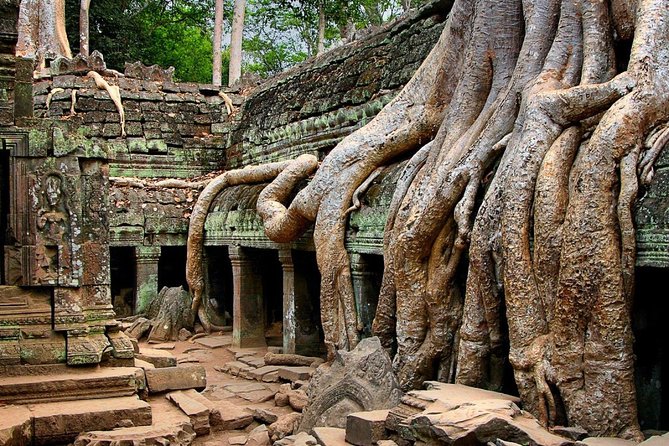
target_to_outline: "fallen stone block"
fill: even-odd
[[[181,423],[171,423],[166,425],[154,426],[146,426],[125,428],[108,431],[93,431],[80,434],[74,442],[74,446],[106,446],[129,445],[155,445],[190,446],[197,435],[190,423],[184,422]]]
[[[308,401],[308,396],[304,391],[300,390],[291,390],[287,393],[288,399],[290,405],[295,411],[302,412],[307,405]]]
[[[324,427],[316,427],[313,429],[313,433],[318,442],[322,446],[344,446],[348,444],[345,439],[346,434],[345,429],[340,428]]]
[[[32,420],[30,410],[24,406],[15,406],[12,405],[0,407],[0,445],[7,446],[24,446],[30,444],[32,440]]]
[[[238,406],[227,401],[219,401],[215,403],[221,414],[221,430],[234,430],[243,429],[253,422],[253,414],[245,409]]]
[[[140,348],[140,352],[134,355],[136,358],[153,364],[155,368],[176,367],[177,363],[176,359],[170,352],[162,350],[150,348]]]
[[[347,417],[345,440],[348,442],[358,446],[371,446],[379,441],[387,438],[387,432],[385,428],[385,422],[390,410],[377,410],[373,411],[350,413]]]
[[[473,441],[485,444],[499,439],[524,444],[536,444],[544,446],[563,446],[574,445],[574,441],[552,434],[542,427],[535,418],[520,410],[514,402],[506,399],[490,399],[473,401],[454,406],[437,401],[428,406],[425,411],[408,418],[406,424],[409,430],[409,437],[424,441],[429,438],[448,444],[462,444]],[[407,438],[403,432],[402,437]]]
[[[270,446],[271,444],[267,426],[261,425],[252,430],[249,435],[245,446]]]
[[[206,397],[193,389],[189,389],[182,392],[192,399],[199,402],[209,409],[209,422],[212,427],[219,426],[222,422],[221,413],[215,402],[210,400]]]
[[[88,431],[107,430],[116,428],[126,420],[130,420],[134,426],[143,426],[150,425],[152,421],[151,407],[148,403],[134,397],[109,398],[51,403],[34,404],[29,406],[33,419],[33,436],[35,445],[55,443],[68,443],[75,439],[79,433]]]
[[[197,435],[207,435],[210,431],[209,415],[210,415],[209,409],[206,406],[185,394],[183,391],[170,392],[166,397],[184,412],[188,416]]]
[[[201,390],[206,387],[206,372],[203,366],[192,366],[180,367],[173,367],[150,369],[145,370],[148,389],[150,393],[155,393],[173,390],[196,389]]]
[[[316,369],[311,367],[301,366],[281,366],[277,371],[280,378],[291,382],[309,380],[312,376]]]
[[[253,417],[258,421],[264,424],[272,424],[278,420],[278,415],[270,410],[262,408],[256,408],[253,413]]]
[[[280,354],[269,352],[264,355],[264,363],[268,365],[302,366],[317,367],[325,361],[322,358],[306,356],[294,354]]]
[[[271,424],[268,428],[270,437],[273,442],[281,439],[296,432],[299,425],[302,419],[302,414],[293,412],[279,417],[277,421]]]

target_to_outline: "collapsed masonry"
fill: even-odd
[[[185,286],[186,242],[190,214],[200,192],[215,171],[290,159],[308,153],[322,159],[341,139],[370,120],[400,90],[438,39],[446,15],[438,2],[364,40],[336,49],[252,90],[225,90],[225,95],[237,110],[230,114],[218,87],[173,82],[169,73],[133,65],[122,78],[105,77],[109,84],[119,86],[124,111],[123,124],[116,105],[87,73],[92,69],[104,72],[103,62],[94,55],[87,60],[57,61],[52,77],[33,80],[32,61],[13,58],[14,33],[2,33],[2,104],[0,108],[2,237],[2,288],[0,294],[0,364],[13,367],[59,363],[82,365],[126,358],[132,349],[115,318],[145,312],[163,286]],[[323,348],[319,317],[319,276],[310,233],[290,244],[276,244],[266,237],[255,208],[263,184],[232,186],[217,196],[205,223],[205,303],[210,319],[218,325],[232,325],[235,346],[281,345],[287,353],[322,354]],[[637,386],[642,427],[667,428],[669,411],[668,358],[662,342],[662,317],[667,304],[656,300],[653,289],[669,266],[669,161],[666,151],[656,164],[656,178],[636,207],[638,288],[634,313],[637,343]],[[369,336],[383,267],[383,232],[389,203],[403,162],[382,171],[362,198],[362,206],[350,214],[347,240],[361,331]],[[15,13],[10,2],[2,5],[2,23],[11,24]],[[187,182],[162,182],[179,177]]]

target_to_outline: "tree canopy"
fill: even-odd
[[[92,0],[90,7],[90,50],[100,50],[110,68],[122,70],[124,63],[139,60],[148,65],[175,66],[175,78],[183,81],[210,82],[212,74],[212,51],[214,12],[214,0]],[[243,40],[244,60],[244,71],[252,71],[264,76],[273,75],[316,54],[319,6],[324,8],[326,22],[325,48],[337,45],[349,29],[360,29],[372,25],[379,25],[395,18],[402,13],[404,0],[249,0]],[[79,49],[79,0],[66,0],[66,14],[68,37],[74,53]],[[224,34],[230,34],[233,0],[227,0],[225,6]],[[229,49],[223,48],[223,84],[227,84]],[[426,0],[413,0],[413,6],[417,6]]]

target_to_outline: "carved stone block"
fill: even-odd
[[[308,390],[309,402],[305,410],[299,431],[311,431],[315,426],[346,427],[346,415],[356,412],[390,408],[398,404],[402,393],[392,370],[391,360],[376,337],[363,339],[352,352],[339,351],[333,363],[319,367],[313,377]]]
[[[69,331],[67,335],[67,365],[74,365],[97,364],[101,362],[103,354],[106,348],[111,345],[104,333],[92,333]]]

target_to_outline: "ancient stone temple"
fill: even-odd
[[[369,122],[405,85],[439,39],[448,15],[447,2],[437,1],[377,30],[370,36],[332,50],[259,85],[247,85],[224,89],[210,85],[174,82],[171,71],[129,63],[121,77],[108,70],[101,54],[51,61],[50,75],[34,73],[34,60],[16,57],[18,2],[0,0],[0,237],[0,370],[13,375],[29,374],[32,365],[125,365],[135,357],[132,342],[117,319],[147,313],[163,286],[189,289],[186,274],[189,221],[200,194],[218,172],[289,160],[308,153],[322,160],[345,137]],[[269,240],[256,209],[258,197],[269,181],[229,186],[215,196],[204,223],[204,277],[203,310],[214,327],[231,327],[234,347],[277,346],[285,353],[324,357],[326,351],[320,315],[320,276],[311,230],[288,244]],[[664,319],[669,307],[661,287],[669,266],[669,150],[665,149],[655,164],[655,178],[639,197],[634,213],[637,234],[636,287],[632,311],[639,419],[642,429],[669,429],[669,356]],[[345,243],[350,262],[358,332],[370,338],[384,269],[383,236],[392,196],[408,159],[398,159],[371,179],[349,216]],[[107,84],[119,88],[123,114],[92,73],[99,73]],[[518,394],[507,364],[501,391]]]

